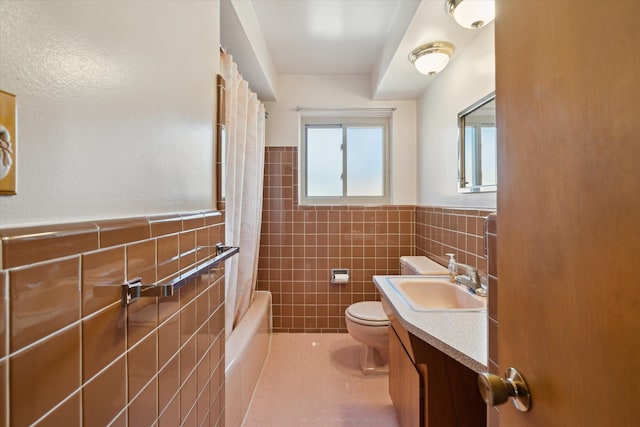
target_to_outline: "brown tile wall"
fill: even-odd
[[[296,147],[267,147],[265,161],[265,178],[262,231],[259,261],[258,288],[271,291],[273,299],[273,332],[345,332],[344,311],[351,303],[379,298],[371,278],[375,274],[399,274],[399,256],[414,254],[414,206],[347,207],[343,206],[298,206],[297,170],[298,153]],[[329,283],[331,268],[345,268],[350,270],[350,283],[341,285]]]
[[[147,284],[169,280],[207,260],[215,253],[207,247],[224,240],[224,214],[208,211],[184,214],[0,230],[0,427],[30,425],[36,422],[46,425],[84,426],[105,425],[197,425],[224,426],[224,266],[217,267],[186,285],[170,298],[143,298],[123,308],[120,301],[120,285],[138,276]]]
[[[487,267],[487,262],[484,252],[484,229],[485,219],[492,211],[487,210],[435,207],[426,207],[418,206],[416,210],[415,226],[416,230],[416,255],[428,256],[447,266],[448,258],[445,253],[454,253],[457,261],[477,267],[482,276],[486,277]]]
[[[498,284],[497,253],[497,215],[493,212],[487,219],[486,235],[487,243],[487,250],[489,297],[488,305],[489,349],[489,372],[496,375],[500,375],[498,361],[498,313],[497,298],[498,294],[497,289]],[[491,407],[488,411],[488,427],[499,427],[499,407]]]

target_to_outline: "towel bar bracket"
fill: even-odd
[[[125,306],[130,304],[136,301],[140,297],[141,279],[137,279],[127,283],[122,284],[122,296],[121,294],[122,301],[122,305]]]
[[[167,283],[155,285],[143,285],[141,279],[142,278],[136,278],[122,285],[122,300],[123,306],[129,305],[141,297],[166,297],[174,294],[174,283]]]

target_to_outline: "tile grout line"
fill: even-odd
[[[125,425],[127,425],[128,421],[126,415],[127,410],[127,406],[125,406],[122,410],[115,415],[108,423],[107,426],[111,426],[114,425],[115,421],[123,414],[125,414]]]
[[[80,409],[79,407],[80,426],[84,425],[84,407],[83,403],[84,399],[83,381],[84,377],[83,373],[84,365],[84,352],[83,339],[84,335],[82,318],[83,312],[83,258],[81,255],[78,262],[78,283],[79,305],[78,309],[80,321],[79,332],[79,357],[78,370],[80,386]]]
[[[125,422],[125,427],[129,427],[129,375],[128,350],[129,344],[128,336],[129,316],[129,305],[123,307],[124,309],[124,336],[125,350],[123,355],[124,359],[125,397],[124,411],[126,411]],[[125,282],[128,278],[128,246],[125,245],[123,250],[124,252],[124,260],[123,271]],[[140,342],[144,339],[143,337]]]
[[[32,349],[37,346],[66,332],[76,326],[80,326],[82,322],[82,318],[66,325],[47,335],[34,341],[7,355],[7,358],[12,358]]]
[[[9,274],[7,270],[4,275],[3,293],[2,298],[4,299],[5,307],[4,319],[5,325],[5,337],[4,341],[5,351],[5,395],[5,401],[4,403],[6,411],[5,416],[5,425],[10,426],[10,382],[10,359],[9,355],[10,337],[10,327],[9,323],[10,319],[9,312],[10,314],[9,299]]]
[[[72,392],[57,404],[35,421],[30,425],[32,425],[36,426],[40,423],[44,421],[47,417],[53,413],[74,397],[76,394],[80,394],[80,398],[81,396],[81,387]]]
[[[156,407],[155,420],[157,424],[160,417],[160,393],[159,389],[160,385],[160,350],[159,346],[160,334],[160,299],[156,298],[156,317],[157,321],[155,331],[155,350],[156,354],[155,361],[155,374],[153,379],[156,379],[155,388],[155,403]],[[159,238],[154,235],[154,252],[155,274],[155,278],[157,282],[160,282],[158,275],[159,265]],[[178,246],[178,254],[180,254],[180,239],[178,234],[177,240]],[[151,224],[149,220],[149,234],[153,236]],[[141,389],[146,389],[146,386]],[[179,267],[179,260],[178,262],[178,269]]]

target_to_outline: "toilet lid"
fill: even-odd
[[[352,317],[370,322],[379,322],[384,324],[388,323],[388,318],[383,309],[381,301],[366,301],[352,304],[347,309],[348,314]]]

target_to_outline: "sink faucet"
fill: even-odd
[[[480,279],[477,268],[466,264],[455,262],[455,267],[465,270],[466,275],[456,275],[455,282],[468,288],[477,295],[482,296],[486,296],[486,290],[482,287]]]

